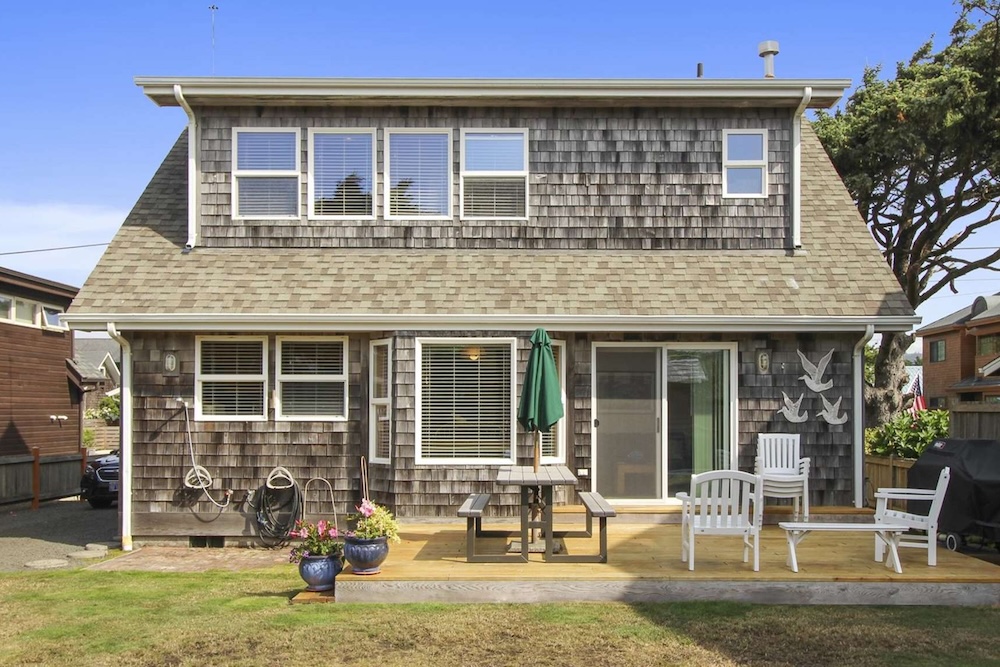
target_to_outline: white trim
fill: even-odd
[[[980,374],[985,377],[991,375],[998,370],[1000,370],[1000,356],[989,362],[979,369]]]
[[[478,313],[427,314],[421,313],[226,313],[105,313],[65,314],[61,319],[77,330],[103,330],[109,322],[115,322],[120,330],[146,330],[293,331],[329,331],[332,326],[341,331],[363,331],[395,329],[421,329],[435,331],[453,331],[457,328],[478,330],[487,329],[532,330],[539,327],[555,330],[571,329],[580,332],[755,332],[796,332],[803,331],[832,332],[863,331],[868,324],[875,326],[877,332],[907,331],[920,322],[920,316],[849,316],[843,317],[686,315],[682,316],[612,315],[557,315]]]
[[[525,221],[530,218],[530,193],[529,132],[529,128],[461,128],[460,133],[459,185],[460,206],[459,211],[460,219],[479,221],[518,220]],[[464,205],[464,184],[467,176],[474,179],[495,177],[512,179],[523,178],[525,186],[525,211],[523,216],[505,217],[485,217],[466,215]],[[467,172],[465,165],[466,143],[466,135],[471,134],[507,134],[511,135],[520,134],[523,140],[523,161],[524,169],[519,171],[491,171]]]
[[[231,219],[236,220],[301,220],[301,182],[302,178],[301,159],[301,128],[279,127],[233,127],[230,135],[231,155]],[[261,216],[241,215],[238,208],[239,194],[239,178],[253,178],[274,177],[289,178],[296,177],[296,210],[295,214],[281,216],[273,215]],[[295,170],[256,170],[242,171],[238,170],[238,136],[241,133],[294,133],[295,139]]]
[[[390,464],[393,453],[393,409],[392,404],[394,381],[394,376],[392,363],[393,357],[392,338],[371,340],[369,346],[369,382],[368,386],[369,408],[369,459],[370,463]],[[376,398],[372,395],[375,384],[375,348],[379,346],[385,346],[387,350],[388,377],[387,382],[387,396],[383,398]],[[377,423],[376,406],[387,406],[389,421],[389,457],[378,457],[376,448],[377,432]]]
[[[567,427],[571,426],[567,401],[566,382],[566,341],[553,339],[551,343],[554,348],[559,348],[558,372],[560,387],[560,397],[564,410],[564,415],[557,423],[558,428],[556,444],[556,452],[554,456],[541,456],[541,464],[558,464],[565,465],[567,461],[567,451],[566,447],[567,439]]]
[[[517,384],[516,380],[517,366],[517,338],[509,337],[440,337],[416,337],[415,342],[415,464],[432,466],[443,465],[472,465],[476,466],[495,465],[513,465],[516,459],[516,445],[517,433],[516,414]],[[508,345],[510,349],[510,439],[508,445],[508,456],[504,458],[426,458],[422,456],[422,354],[424,344],[437,345]]]
[[[308,220],[375,220],[377,213],[377,175],[378,171],[377,158],[377,133],[375,128],[335,128],[308,128],[307,177],[308,202],[307,207]],[[315,149],[314,138],[316,134],[338,134],[369,135],[371,139],[371,170],[370,176],[372,213],[368,215],[316,215],[315,210]]]
[[[591,460],[590,491],[596,490],[598,450],[597,432],[593,425],[597,417],[597,348],[621,348],[638,347],[660,349],[660,361],[658,371],[659,422],[660,426],[658,437],[661,455],[661,499],[610,499],[615,505],[632,506],[667,506],[680,504],[677,500],[668,496],[668,448],[667,399],[664,385],[667,374],[667,351],[680,349],[709,350],[723,349],[730,351],[729,379],[730,441],[729,464],[732,469],[738,469],[739,449],[738,342],[698,342],[690,343],[638,341],[634,342],[594,341],[591,345],[591,407],[590,412]]]
[[[383,218],[387,220],[453,220],[454,170],[454,140],[452,128],[437,128],[433,127],[419,128],[404,128],[392,127],[383,129]],[[390,207],[391,183],[390,167],[391,137],[394,134],[446,135],[448,147],[447,214],[443,215],[422,216],[416,215],[392,215]]]
[[[195,421],[214,421],[237,422],[268,421],[268,336],[230,335],[205,335],[195,337],[195,376],[194,397]],[[201,373],[201,343],[207,340],[257,341],[262,343],[262,374],[212,375],[205,375]],[[263,411],[261,415],[243,415],[239,416],[223,415],[204,415],[202,411],[202,383],[206,381],[206,377],[211,381],[225,382],[230,381],[263,382]]]
[[[276,336],[276,344],[274,414],[275,421],[287,422],[300,421],[329,422],[343,422],[348,420],[349,402],[348,364],[349,356],[349,338],[345,336]],[[317,382],[340,383],[344,386],[344,412],[343,416],[333,415],[283,415],[281,386],[286,382],[291,384],[297,382]],[[309,375],[299,374],[285,374],[281,372],[282,344],[286,342],[336,342],[342,342],[342,374]]]
[[[769,190],[768,159],[768,131],[764,128],[750,128],[746,129],[723,129],[722,153],[723,157],[722,166],[722,179],[723,191],[722,195],[724,199],[767,199]],[[762,193],[728,193],[728,172],[729,168],[760,168],[762,173]],[[734,135],[753,135],[762,137],[762,160],[730,160],[728,156],[728,138]]]

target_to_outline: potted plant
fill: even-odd
[[[400,542],[398,521],[386,507],[376,504],[365,498],[357,509],[359,513],[348,516],[348,520],[355,523],[353,530],[347,532],[344,545],[344,557],[351,565],[351,570],[354,574],[363,575],[377,574],[389,551],[389,542]]]
[[[288,536],[302,540],[291,549],[289,559],[291,563],[298,563],[300,575],[307,584],[306,591],[328,591],[334,589],[336,576],[343,568],[344,545],[335,525],[325,520],[321,520],[314,524],[298,520]]]

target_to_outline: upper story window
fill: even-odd
[[[528,146],[526,129],[515,130],[462,130],[461,155],[461,217],[479,219],[527,219]]]
[[[1000,354],[1000,334],[994,334],[990,335],[980,336],[977,339],[977,356]]]
[[[417,339],[416,462],[424,464],[510,464],[513,460],[514,428],[514,387],[513,364],[515,340],[511,339],[469,339]]]
[[[309,217],[315,219],[369,219],[374,217],[375,147],[375,131],[370,129],[310,129],[309,134]]]
[[[389,219],[450,219],[452,194],[451,130],[417,129],[386,129],[385,134],[385,217]]]
[[[300,200],[299,129],[263,128],[234,128],[232,146],[233,173],[232,196],[232,212],[235,219],[298,219]]]
[[[266,396],[267,338],[262,336],[209,336],[197,338],[195,373],[195,419],[225,421],[262,421],[266,419],[267,401]]]
[[[7,321],[29,326],[51,329],[67,330],[66,326],[60,322],[60,316],[63,312],[63,309],[26,299],[3,295],[0,295],[0,321]]]
[[[946,358],[946,341],[943,339],[937,340],[929,342],[929,361],[933,363],[944,361]]]
[[[758,198],[766,197],[768,192],[767,183],[767,131],[763,129],[739,129],[737,130],[723,130],[723,197]]]
[[[276,379],[277,391],[276,418],[280,420],[343,420],[347,418],[347,357],[348,339],[344,337],[279,337],[277,341],[277,368]]]
[[[371,342],[369,360],[369,459],[375,463],[389,463],[391,459],[391,438],[392,434],[391,423],[391,346],[389,340],[377,340]]]

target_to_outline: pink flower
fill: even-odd
[[[317,528],[318,532],[322,535],[322,534],[326,533],[328,526],[328,522],[325,520],[320,520],[317,524]]]
[[[328,537],[332,538],[336,538],[340,536],[336,527],[331,527],[328,531]]]
[[[363,499],[361,506],[357,508],[361,514],[365,517],[371,517],[375,510],[375,505],[367,499]]]

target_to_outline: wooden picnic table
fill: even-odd
[[[521,556],[524,561],[528,561],[529,545],[529,530],[538,528],[543,531],[545,539],[545,548],[544,557],[546,561],[572,560],[572,557],[555,553],[555,539],[552,508],[554,487],[560,485],[575,486],[578,478],[565,466],[551,465],[540,467],[536,472],[532,466],[510,466],[501,468],[498,473],[497,483],[502,485],[519,486],[521,491]],[[541,503],[541,521],[533,520],[530,516],[532,505]]]

